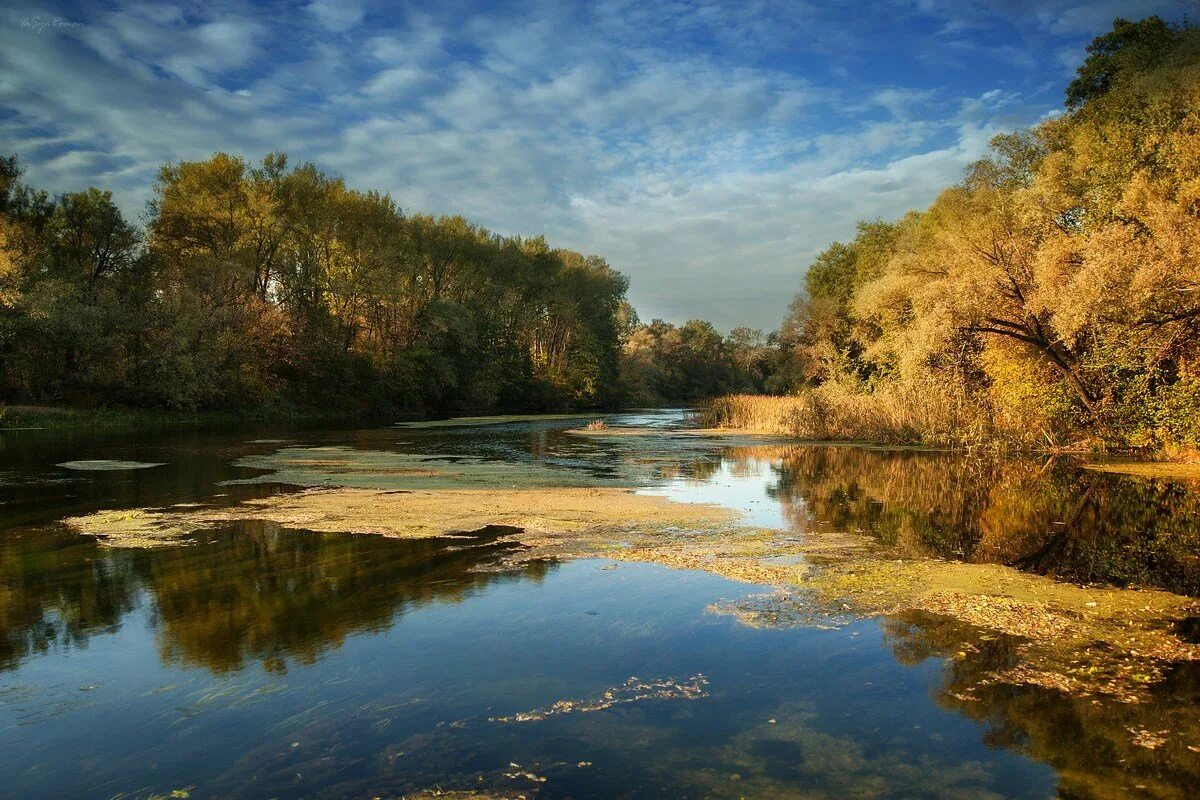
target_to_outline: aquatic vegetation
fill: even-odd
[[[284,494],[248,501],[236,507],[188,509],[143,509],[131,511],[103,512],[65,519],[64,523],[81,533],[95,536],[108,545],[141,546],[170,543],[185,534],[239,520],[260,520],[291,528],[323,532],[369,533],[402,538],[422,538],[475,531],[494,525],[519,529],[521,543],[549,544],[564,536],[608,537],[619,541],[621,531],[645,536],[649,531],[712,530],[737,518],[733,511],[712,506],[673,503],[665,498],[635,494],[630,490],[610,488],[477,489],[389,491],[343,488]]]
[[[235,480],[229,483],[278,483],[308,487],[324,486],[387,489],[444,489],[545,486],[575,486],[602,483],[600,479],[591,479],[575,470],[545,462],[515,462],[471,456],[453,456],[364,449],[341,446],[287,447],[270,453],[247,455],[234,462],[235,466],[268,471],[262,476]]]
[[[551,414],[528,414],[454,417],[445,419],[410,421],[396,423],[396,427],[418,429],[486,426],[569,420],[587,419],[589,414]]]
[[[725,600],[708,605],[705,610],[708,614],[731,617],[744,626],[761,629],[798,628],[833,629],[840,628],[858,619],[851,613],[837,614],[819,602],[808,592],[799,592],[781,587],[770,593],[754,594],[734,600]]]
[[[175,789],[164,795],[152,795],[146,800],[187,800],[192,797],[191,790],[195,788],[193,785],[183,789]]]
[[[953,800],[998,800],[1006,795],[991,788],[992,778],[984,764],[971,760],[951,764],[928,753],[905,752],[902,745],[889,748],[868,748],[853,737],[822,729],[811,706],[793,701],[774,709],[775,716],[741,729],[718,746],[709,747],[699,753],[666,752],[658,761],[657,768],[691,791],[680,791],[688,797],[769,798],[781,800],[879,800],[896,797],[935,797]]]
[[[503,538],[524,548],[507,557],[513,562],[598,556],[623,561],[659,563],[673,568],[703,570],[735,580],[784,588],[783,594],[721,610],[754,625],[839,624],[850,616],[892,615],[920,611],[938,614],[1023,641],[1019,661],[985,677],[988,682],[1031,685],[1136,700],[1164,677],[1170,664],[1200,659],[1200,648],[1179,638],[1173,625],[1195,613],[1193,600],[1171,593],[1076,586],[995,564],[965,563],[923,558],[895,559],[896,542],[868,538],[843,521],[836,525],[805,524],[799,537],[789,530],[746,526],[732,509],[680,502],[611,487],[542,488],[372,489],[335,488],[276,495],[225,508],[184,508],[98,513],[65,520],[73,528],[116,546],[165,544],[202,530],[239,520],[255,520],[288,528],[420,538],[505,526]],[[341,448],[288,448],[280,459],[294,472],[336,480],[343,468],[354,478],[428,469],[438,476],[403,474],[400,479],[456,482],[449,470],[456,469],[464,482],[494,483],[523,465],[467,459],[456,461]],[[870,486],[871,471],[855,470],[860,486]],[[810,513],[827,514],[816,500],[806,501]]]
[[[1175,625],[1200,611],[1195,600],[1166,592],[1076,586],[994,564],[973,564],[932,560],[896,560],[858,535],[829,533],[798,540],[779,530],[731,527],[714,536],[660,533],[628,538],[618,547],[605,547],[602,541],[583,537],[517,553],[516,558],[599,554],[617,560],[650,562],[683,569],[700,569],[734,580],[800,590],[798,597],[787,591],[739,606],[710,607],[710,611],[732,614],[756,627],[792,625],[810,616],[824,625],[837,625],[852,617],[886,616],[923,611],[962,621],[981,629],[1022,639],[1018,662],[985,677],[987,682],[1063,687],[1076,694],[1105,695],[1128,703],[1141,700],[1149,688],[1167,678],[1173,664],[1200,661],[1200,646],[1181,640]]]
[[[517,800],[516,796],[502,796],[498,794],[482,793],[470,790],[443,790],[434,788],[421,791],[416,793],[402,795],[401,800],[429,800],[433,798],[443,798],[443,800]]]
[[[182,543],[184,538],[204,526],[193,524],[181,510],[167,511],[148,509],[99,510],[85,517],[63,519],[64,524],[80,533],[97,537],[102,541],[119,540],[124,547],[152,547],[170,543]]]
[[[942,661],[942,678],[935,692],[940,705],[987,726],[986,738],[992,745],[1025,753],[1056,768],[1059,782],[1057,796],[1106,799],[1136,796],[1181,800],[1192,797],[1191,788],[1200,778],[1200,721],[1195,712],[1200,662],[1178,663],[1164,680],[1147,687],[1140,703],[1122,702],[1108,695],[1083,693],[1061,674],[1040,673],[1016,663],[1023,658],[1021,640],[922,611],[885,617],[881,622],[894,655],[901,663],[913,665],[929,659]],[[1154,748],[1146,748],[1139,731],[1149,731],[1164,743]],[[1028,680],[995,680],[992,676],[1008,671],[1026,676]]]
[[[99,460],[84,460],[63,462],[56,465],[62,468],[83,471],[117,471],[147,469],[166,465],[162,463],[158,463],[101,459]]]
[[[708,678],[699,673],[683,680],[668,678],[645,680],[633,676],[618,686],[604,690],[599,697],[588,700],[559,700],[545,707],[498,717],[490,717],[488,721],[503,723],[525,723],[545,720],[550,717],[579,713],[588,713],[606,710],[615,706],[645,701],[668,700],[694,700],[707,697]]]
[[[884,559],[859,559],[830,566],[806,583],[829,602],[844,604],[863,613],[894,615],[919,610],[959,620],[984,630],[1021,638],[1018,663],[988,679],[1000,683],[1039,685],[1084,694],[1104,694],[1125,702],[1136,702],[1145,697],[1147,689],[1165,678],[1173,663],[1200,661],[1200,646],[1181,640],[1172,624],[1195,614],[1198,606],[1194,600],[1165,592],[1074,586],[996,565],[911,561],[895,562]]]
[[[701,428],[662,428],[643,426],[606,426],[599,428],[588,427],[568,430],[569,434],[600,439],[619,439],[634,438],[652,443],[675,443],[686,442],[713,447],[740,446],[757,446],[774,441],[795,443],[793,438],[776,432],[711,427]]]
[[[1142,524],[1113,514],[1116,508],[1154,508],[1163,534],[1137,539],[1161,567],[1178,547],[1171,545],[1193,517],[1187,494],[1177,486],[1080,471],[1065,462],[994,462],[942,453],[783,446],[743,446],[737,438],[661,430],[616,435],[599,453],[660,465],[691,476],[701,490],[719,469],[753,478],[780,511],[780,528],[753,526],[733,508],[681,502],[612,485],[563,486],[552,483],[565,477],[583,484],[594,478],[575,467],[327,447],[292,447],[237,462],[275,468],[260,480],[279,483],[281,476],[322,487],[254,499],[226,508],[195,506],[90,514],[66,520],[71,527],[115,546],[192,541],[191,533],[249,520],[271,533],[286,528],[419,539],[450,535],[472,542],[493,538],[510,548],[484,571],[590,557],[706,572],[775,590],[707,606],[708,613],[728,615],[753,628],[835,628],[869,616],[890,623],[919,613],[961,626],[944,657],[954,664],[973,664],[990,642],[1004,642],[1005,658],[981,664],[956,682],[948,701],[969,708],[998,691],[1049,693],[1071,701],[1147,705],[1185,664],[1200,664],[1200,648],[1181,633],[1200,608],[1183,594],[1063,583],[1055,574],[1133,575],[1121,562],[1098,559]],[[207,641],[240,606],[206,613],[183,602],[207,581],[201,574],[171,601],[170,642]],[[1057,560],[1035,567],[1042,575],[969,559],[1014,560],[1056,541],[1060,530],[1076,547]],[[599,700],[568,701],[502,717],[506,722],[531,721],[588,708]],[[1190,586],[1186,564],[1163,577]],[[530,481],[513,487],[504,483],[527,469]],[[1123,727],[1122,744],[1146,752]],[[195,660],[182,646],[170,658]],[[1158,753],[1179,744],[1174,733]],[[266,614],[268,630],[281,618]],[[189,641],[189,620],[200,620]],[[376,488],[339,487],[344,481]]]

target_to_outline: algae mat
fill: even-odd
[[[631,490],[608,488],[548,488],[532,490],[464,489],[391,492],[378,490],[346,488],[308,491],[249,501],[233,508],[168,508],[96,513],[64,520],[70,527],[115,546],[151,546],[175,543],[192,532],[239,520],[263,520],[285,527],[332,533],[367,533],[403,538],[422,538],[473,531],[494,525],[521,529],[523,540],[548,535],[606,531],[673,532],[706,529],[735,522],[735,512],[714,506],[675,503],[661,497],[634,494]]]

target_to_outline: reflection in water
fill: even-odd
[[[27,657],[56,649],[82,646],[92,634],[114,631],[122,617],[134,607],[138,583],[131,560],[114,551],[103,550],[94,543],[67,532],[36,534],[28,532],[7,531],[0,538],[0,670],[11,668]]]
[[[884,627],[898,661],[911,665],[933,658],[946,659],[943,682],[936,695],[940,705],[987,724],[985,741],[992,746],[1024,752],[1055,767],[1059,776],[1059,798],[1111,798],[1137,796],[1185,799],[1200,781],[1200,717],[1195,712],[1200,699],[1200,664],[1189,663],[1178,666],[1166,681],[1153,687],[1149,699],[1142,703],[1121,703],[1105,697],[1079,696],[1027,686],[988,683],[986,676],[1010,667],[1022,642],[1007,636],[984,636],[961,623],[921,612],[886,619]]]
[[[397,541],[371,536],[319,535],[296,531],[283,532],[271,524],[243,523],[205,537],[195,546],[145,551],[105,549],[71,534],[32,534],[0,537],[0,669],[12,668],[31,655],[86,645],[89,636],[115,631],[121,619],[138,605],[139,592],[148,596],[161,657],[165,662],[206,668],[218,674],[240,670],[253,659],[269,671],[285,672],[288,660],[309,665],[328,649],[340,647],[348,634],[383,630],[408,608],[434,601],[458,602],[488,582],[516,575],[540,579],[551,566],[536,561],[506,575],[496,565],[511,546],[493,543],[501,531],[485,531],[470,539]]]
[[[281,531],[271,524],[243,523],[206,546],[151,551],[145,555],[161,655],[166,662],[202,666],[219,673],[241,669],[248,660],[259,660],[267,671],[285,672],[288,659],[311,665],[324,651],[341,646],[348,634],[383,630],[408,609],[434,601],[459,602],[487,583],[504,576],[497,570],[487,571],[509,547],[489,543],[496,535],[482,534],[474,540],[455,540],[455,547],[442,540],[395,541],[371,536],[323,535]],[[544,563],[525,565],[519,574],[540,579],[549,567]]]
[[[774,452],[776,481],[767,489],[791,524],[802,529],[853,531],[867,534],[904,557],[938,557],[1003,564],[1080,583],[1153,586],[1188,595],[1200,595],[1200,491],[1187,482],[1127,477],[1081,469],[1067,461],[995,460],[940,454],[837,448],[779,448]],[[766,454],[757,447],[732,451],[733,460],[761,460]]]

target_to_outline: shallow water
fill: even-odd
[[[727,612],[770,590],[701,573],[601,560],[508,565],[494,531],[463,538],[413,541],[284,530],[245,522],[203,534],[187,546],[144,550],[110,549],[65,530],[56,520],[92,510],[235,501],[312,484],[409,486],[414,476],[382,470],[380,464],[452,463],[487,480],[631,486],[686,502],[717,502],[744,511],[754,524],[790,527],[798,537],[830,530],[859,531],[901,555],[995,561],[1077,582],[1156,586],[1200,596],[1200,488],[1190,483],[1089,473],[1065,461],[976,462],[951,455],[825,447],[730,447],[718,441],[661,437],[581,437],[564,432],[578,421],[551,419],[490,425],[324,430],[230,430],[135,434],[21,431],[0,438],[0,797],[148,798],[185,790],[194,798],[387,798],[436,787],[550,798],[758,797],[1189,797],[1200,776],[1200,670],[1179,668],[1144,704],[1095,702],[1033,687],[995,686],[967,700],[958,691],[974,675],[1007,664],[1019,643],[925,614],[882,619],[806,618],[758,628]],[[138,470],[78,471],[56,465],[91,459],[163,464]],[[619,416],[609,423],[670,428],[682,422],[678,411]],[[1170,744],[1152,749],[1129,745],[1129,729],[1171,730]]]

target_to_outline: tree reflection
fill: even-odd
[[[14,667],[30,656],[47,653],[54,648],[83,647],[91,635],[115,630],[123,616],[135,607],[139,584],[130,559],[117,552],[105,550],[73,533],[8,530],[0,539],[0,671]]]
[[[259,661],[267,670],[284,671],[288,660],[303,664],[315,662],[324,652],[340,647],[349,634],[384,630],[407,610],[433,602],[457,602],[504,574],[477,568],[491,566],[509,546],[491,543],[488,534],[449,547],[446,539],[401,541],[370,536],[285,532],[268,523],[244,523],[221,537],[217,546],[157,550],[150,561],[150,577],[161,656],[169,663],[203,666],[217,673],[240,669],[250,661]],[[548,567],[542,563],[525,566],[521,573],[540,579]]]
[[[785,517],[800,530],[830,529],[865,533],[904,557],[938,557],[1003,564],[1076,582],[1155,586],[1190,595],[1200,595],[1200,489],[1185,481],[1128,477],[1085,470],[1065,460],[988,459],[941,453],[881,451],[841,447],[777,448],[777,479],[767,492],[781,503]],[[763,458],[761,449],[733,450],[732,459]]]
[[[0,538],[0,669],[14,668],[25,658],[56,646],[83,647],[91,635],[115,631],[124,616],[139,606],[144,591],[162,660],[228,674],[256,661],[269,671],[285,671],[289,662],[310,664],[354,634],[384,630],[406,611],[433,602],[459,602],[489,582],[519,576],[540,579],[550,567],[542,563],[525,564],[518,572],[499,569],[498,560],[513,546],[495,542],[500,531],[485,531],[470,539],[401,541],[382,537],[283,531],[269,523],[240,523],[190,546],[142,551],[104,549],[73,534],[12,535]]]
[[[1148,701],[1128,704],[1102,695],[1079,695],[1031,686],[1021,686],[989,681],[988,676],[1012,666],[1014,649],[1021,643],[1012,637],[986,635],[960,622],[923,613],[913,613],[885,619],[884,631],[898,660],[911,665],[929,658],[947,658],[942,680],[935,694],[939,704],[987,725],[985,740],[992,746],[1015,750],[1054,766],[1059,778],[1059,798],[1112,798],[1134,796],[1183,799],[1200,781],[1200,719],[1194,711],[1200,699],[1200,664],[1179,664],[1167,679],[1151,688]]]

